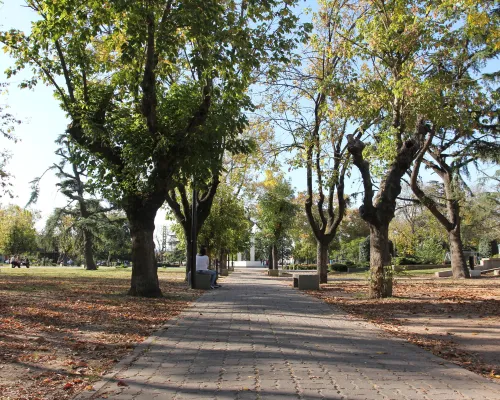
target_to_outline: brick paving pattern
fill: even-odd
[[[455,400],[459,399],[500,400],[500,385],[437,357],[405,341],[388,336],[378,328],[278,282],[279,278],[267,278],[262,270],[238,270],[225,280],[222,288],[208,292],[172,324],[158,332],[144,352],[132,364],[121,369],[96,392],[82,393],[77,399],[151,400],[224,399],[247,400],[336,399]]]

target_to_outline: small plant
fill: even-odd
[[[410,256],[403,256],[401,257],[394,257],[392,260],[393,264],[397,266],[404,265],[416,265],[420,264],[418,260],[414,257]]]
[[[328,269],[331,271],[342,272],[347,272],[348,270],[348,266],[347,264],[335,263],[333,264],[328,265]]]

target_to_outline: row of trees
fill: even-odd
[[[389,238],[389,225],[394,218],[403,183],[407,179],[419,203],[425,206],[446,230],[451,250],[453,277],[469,277],[463,253],[460,205],[462,192],[468,188],[465,181],[468,166],[479,161],[498,162],[500,145],[499,141],[497,72],[491,74],[485,73],[485,67],[498,56],[499,10],[492,3],[480,1],[451,3],[429,1],[421,3],[411,1],[355,2],[335,1],[319,1],[319,12],[315,15],[314,32],[306,48],[283,72],[269,82],[273,88],[267,101],[267,117],[289,132],[292,140],[289,145],[298,155],[292,162],[306,168],[308,195],[304,205],[318,245],[318,265],[321,281],[326,282],[326,262],[324,253],[335,237],[349,197],[344,192],[344,179],[350,175],[350,164],[354,165],[362,179],[363,197],[360,214],[370,227],[371,297],[390,297],[392,285],[387,285],[386,266],[390,265]],[[421,188],[421,164],[439,179],[444,197],[435,197]],[[311,212],[314,203],[316,215]]]
[[[36,17],[29,35],[16,29],[0,33],[0,40],[16,63],[8,72],[9,77],[28,66],[35,74],[24,85],[31,87],[40,81],[53,87],[57,98],[70,120],[66,135],[85,153],[89,167],[89,182],[98,186],[104,197],[125,210],[132,238],[132,254],[133,268],[130,295],[160,296],[153,242],[154,220],[157,211],[166,200],[182,227],[190,227],[190,214],[186,194],[193,176],[198,186],[198,224],[200,229],[209,214],[218,185],[224,152],[236,153],[248,150],[248,142],[239,136],[247,123],[244,111],[253,108],[247,91],[257,72],[287,59],[287,55],[304,30],[298,27],[298,17],[290,10],[297,1],[250,1],[244,2],[194,1],[107,2],[65,0],[58,2],[39,0],[26,0]]]
[[[84,264],[86,269],[96,269],[95,259],[110,261],[118,259],[122,260],[130,258],[131,247],[130,242],[130,234],[123,213],[117,212],[111,212],[100,214],[100,218],[95,220],[95,226],[92,227],[93,243],[91,250],[91,264],[88,264],[89,249],[86,234],[89,229],[89,221],[82,221],[76,209],[56,209],[46,222],[44,229],[39,233],[35,228],[35,224],[38,219],[38,215],[26,209],[13,205],[0,209],[0,253],[7,257],[14,256],[27,256],[38,259],[39,262],[46,262],[66,263],[71,259],[76,264]]]
[[[346,180],[358,175],[362,183],[362,205],[358,212],[370,230],[371,297],[390,296],[386,266],[390,264],[389,242],[390,224],[396,216],[403,183],[407,182],[419,203],[427,208],[447,232],[454,278],[469,277],[462,251],[461,206],[468,167],[479,161],[498,162],[499,142],[497,73],[484,73],[486,66],[498,56],[499,10],[491,1],[436,2],[320,0],[312,24],[300,24],[295,1],[208,1],[201,8],[197,1],[110,2],[74,1],[25,0],[36,16],[29,35],[15,29],[0,33],[0,40],[16,63],[7,73],[10,77],[28,66],[35,74],[22,85],[31,87],[40,81],[53,87],[56,97],[71,121],[64,137],[68,145],[67,160],[79,169],[66,178],[82,219],[90,222],[79,199],[77,173],[85,172],[85,185],[106,199],[108,203],[125,210],[132,239],[132,295],[159,296],[153,237],[155,212],[166,202],[184,234],[186,252],[190,253],[191,204],[188,196],[194,186],[197,191],[197,229],[221,256],[242,247],[246,239],[232,233],[217,239],[213,234],[223,222],[215,217],[234,212],[235,220],[260,222],[261,239],[275,265],[277,260],[276,244],[293,218],[279,218],[294,213],[291,188],[281,177],[259,193],[259,185],[242,190],[254,195],[255,217],[236,199],[245,182],[245,171],[225,189],[227,174],[237,155],[249,156],[256,147],[256,136],[244,134],[250,113],[257,110],[258,141],[273,130],[292,139],[274,146],[275,155],[287,149],[291,168],[304,166],[307,189],[301,200],[317,249],[317,264],[321,282],[326,282],[329,249],[336,238],[354,193],[346,193]],[[422,183],[422,165],[440,180],[440,193],[426,191]],[[237,161],[243,172],[249,163]],[[250,91],[257,86],[261,97]],[[218,204],[212,221],[208,218]]]

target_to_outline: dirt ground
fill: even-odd
[[[98,380],[119,360],[129,353],[135,346],[163,324],[186,308],[202,292],[187,289],[182,272],[168,274],[159,269],[160,284],[165,297],[160,299],[144,299],[125,296],[130,284],[130,270],[100,269],[96,271],[85,271],[73,268],[40,268],[20,269],[0,268],[0,400],[59,400],[72,398],[80,390],[93,390],[92,383]]]
[[[391,334],[401,337],[422,347],[445,359],[449,360],[479,374],[500,380],[500,277],[484,277],[477,279],[455,281],[450,278],[413,277],[397,278],[393,293],[394,297],[389,299],[375,300],[367,299],[368,286],[365,279],[354,279],[346,277],[332,277],[330,283],[321,286],[321,291],[309,293],[329,303],[338,305],[349,313],[362,317],[378,325]]]

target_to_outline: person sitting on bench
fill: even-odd
[[[209,259],[206,253],[206,248],[201,246],[199,254],[196,255],[196,269],[197,273],[203,274],[207,274],[211,275],[211,288],[213,289],[221,286],[216,284],[217,276],[217,272],[212,270],[208,270],[209,263]]]

